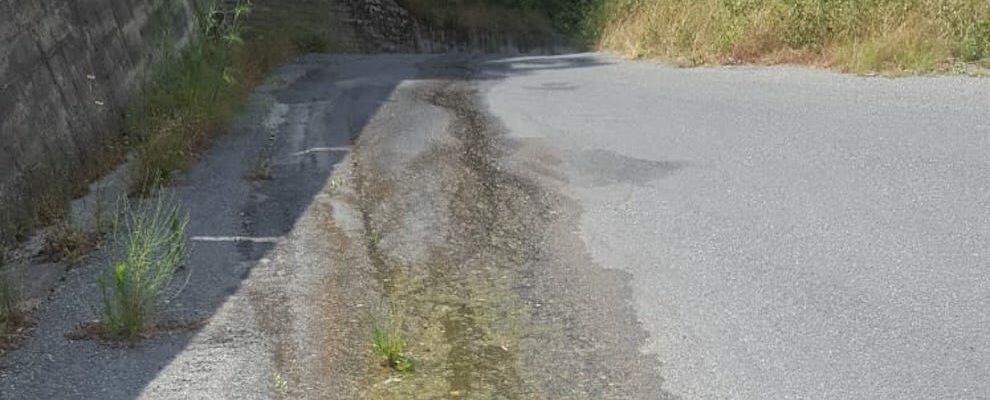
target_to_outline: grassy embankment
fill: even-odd
[[[972,64],[990,68],[990,2],[983,0],[404,0],[404,4],[419,18],[437,27],[482,31],[523,32],[539,34],[549,27],[576,38],[588,47],[614,51],[629,57],[661,59],[687,66],[740,63],[776,64],[789,63],[822,66],[857,73],[879,72],[897,74],[969,71]]]
[[[818,65],[856,73],[881,72],[893,74],[964,71],[968,63],[990,66],[990,2],[983,0],[601,0],[584,10],[581,32],[594,46],[634,57],[657,58],[688,65],[734,63],[792,63]]]

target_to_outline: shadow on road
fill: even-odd
[[[189,237],[193,239],[187,287],[170,303],[170,318],[211,318],[240,290],[245,279],[290,232],[321,190],[358,135],[385,102],[389,102],[394,89],[405,81],[431,79],[490,79],[548,69],[586,68],[602,64],[599,59],[579,55],[550,59],[460,53],[441,55],[308,55],[276,71],[268,82],[256,91],[245,110],[226,135],[219,138],[189,173],[179,179],[173,188],[190,213]],[[98,256],[89,265],[74,269],[36,316],[39,325],[22,347],[0,359],[0,398],[84,398],[127,399],[139,397],[176,357],[186,351],[196,331],[153,337],[133,347],[110,346],[87,341],[70,341],[63,336],[77,325],[96,318],[95,305],[99,303],[93,278],[102,265]],[[268,158],[271,164],[271,179],[253,180],[248,177],[255,161]],[[188,374],[209,381],[210,364]],[[487,73],[474,74],[483,63]],[[233,332],[228,339],[235,342],[240,338]],[[206,360],[219,365],[225,360]],[[216,343],[218,349],[228,344]]]

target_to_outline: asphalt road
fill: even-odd
[[[650,339],[640,350],[660,358],[665,390],[685,399],[990,399],[990,84],[990,80],[960,77],[872,78],[793,68],[714,68],[682,69],[587,54],[582,55],[494,60],[480,68],[492,79],[481,94],[492,115],[503,121],[509,141],[540,146],[557,171],[562,191],[581,204],[580,234],[598,265],[630,273],[634,308]]]
[[[76,326],[99,317],[94,277],[107,263],[98,252],[70,271],[33,315],[37,323],[17,349],[0,358],[0,399],[334,398],[743,399],[989,399],[990,390],[990,80],[965,78],[866,78],[794,68],[679,69],[591,54],[525,57],[452,55],[309,55],[281,68],[254,93],[239,119],[172,188],[191,216],[188,235],[193,248],[182,283],[163,318],[202,321],[200,329],[160,332],[131,347],[70,338]],[[403,375],[383,366],[369,351],[370,331],[397,310],[417,371]]]

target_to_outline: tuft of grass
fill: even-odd
[[[132,341],[137,340],[143,332],[154,324],[156,315],[163,305],[175,273],[186,259],[185,232],[188,216],[181,211],[176,199],[170,194],[161,194],[147,204],[132,207],[126,200],[121,202],[122,215],[114,224],[113,232],[108,245],[109,262],[96,280],[101,294],[101,308],[103,319],[103,334],[109,339]]]
[[[586,10],[585,34],[599,47],[636,57],[654,57],[678,61],[689,65],[734,62],[793,62],[826,65],[853,72],[909,72],[916,73],[949,70],[956,60],[977,61],[990,57],[990,3],[985,0],[599,0]]]
[[[399,372],[409,372],[413,370],[415,365],[414,360],[405,354],[406,344],[398,330],[390,326],[377,325],[373,328],[372,337],[372,350],[381,360],[383,365],[393,369]]]
[[[72,169],[56,158],[40,160],[38,165],[28,168],[20,178],[14,181],[5,193],[0,193],[0,242],[1,246],[9,246],[26,238],[33,229],[55,223],[68,216],[71,198],[81,189],[64,178],[72,175]]]
[[[275,394],[277,399],[284,399],[288,398],[289,390],[289,385],[285,378],[281,374],[276,372],[272,376],[272,388]]]
[[[990,18],[986,19],[981,19],[968,27],[962,41],[960,52],[963,60],[972,62],[990,58]]]
[[[12,275],[1,270],[4,266],[0,265],[0,346],[8,335],[14,333],[22,321],[22,315],[18,307],[19,297],[19,292]]]
[[[87,254],[95,248],[97,244],[97,238],[95,234],[88,234],[76,226],[70,221],[66,219],[56,225],[46,239],[45,246],[45,253],[49,255],[54,261],[63,261],[71,265],[78,264],[83,258]]]
[[[338,189],[344,186],[345,182],[345,180],[343,176],[338,175],[334,175],[331,179],[329,183],[329,187],[334,190]]]

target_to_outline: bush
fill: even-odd
[[[188,218],[180,209],[174,197],[168,194],[161,194],[147,204],[133,208],[126,200],[121,202],[123,214],[114,224],[113,232],[108,245],[109,261],[103,273],[98,276],[97,282],[101,295],[101,303],[103,318],[103,332],[109,339],[134,340],[146,329],[153,325],[155,316],[160,309],[167,295],[174,275],[186,258],[185,231]]]
[[[962,44],[960,52],[963,59],[967,61],[977,61],[990,56],[990,19],[983,19],[968,28]]]

